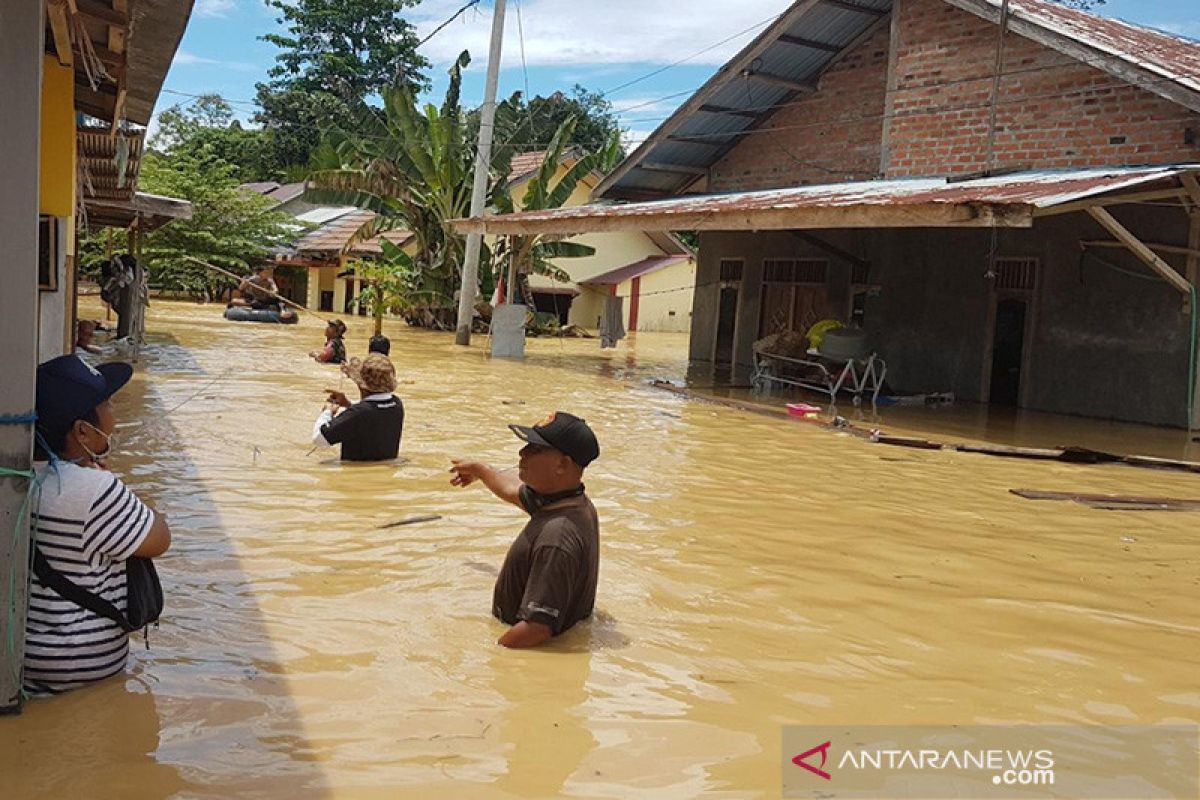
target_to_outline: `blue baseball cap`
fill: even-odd
[[[76,421],[87,416],[97,407],[110,398],[129,381],[133,373],[132,365],[125,363],[111,363],[93,367],[75,355],[64,355],[40,364],[37,370],[36,397],[37,428],[50,442],[64,435]]]

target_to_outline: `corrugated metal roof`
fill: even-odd
[[[300,196],[305,192],[305,182],[294,182],[289,184],[278,185],[273,189],[267,192],[269,197],[281,204]]]
[[[641,161],[695,168],[711,166],[739,140],[738,134],[751,130],[770,113],[770,108],[810,86],[858,40],[887,21],[893,0],[841,0],[836,4],[799,0],[723,67],[641,145],[597,189],[598,195],[627,196],[641,192],[678,192],[697,180],[697,175],[639,168]],[[794,87],[780,85],[777,80],[793,81]],[[767,76],[755,79],[747,75]]]
[[[296,215],[295,218],[302,222],[319,225],[338,218],[358,209],[354,206],[345,206],[339,207],[325,206],[321,206],[309,211]]]
[[[820,226],[808,225],[814,211],[834,209],[867,211],[885,209],[988,208],[994,213],[1037,210],[1177,178],[1181,173],[1200,171],[1200,164],[1158,167],[1029,172],[952,182],[941,179],[907,179],[802,186],[773,190],[679,197],[660,201],[622,204],[594,204],[571,208],[484,217],[486,233],[582,233],[602,227],[610,231],[615,226],[595,224],[600,220],[625,220],[631,230],[647,227],[678,230],[779,229],[814,227],[873,227],[869,215],[847,216],[845,225],[834,224],[826,217]],[[920,216],[914,210],[909,227],[964,224],[987,224],[987,218],[961,217],[928,215]],[[455,221],[460,230],[479,225],[477,220]]]
[[[665,256],[649,257],[581,281],[582,284],[605,285],[618,285],[628,280],[646,275],[681,262],[689,260],[688,256],[677,256]]]
[[[293,247],[294,252],[328,256],[335,256],[345,251],[347,244],[355,233],[364,225],[376,217],[374,212],[354,209],[335,218],[302,237]],[[354,246],[349,252],[359,255],[377,255],[383,253],[379,243],[379,235]],[[412,233],[402,230],[385,231],[381,236],[398,245],[402,245],[411,238]]]
[[[710,168],[748,132],[799,91],[746,77],[746,72],[812,84],[843,55],[890,15],[893,0],[837,0],[837,4],[798,0],[777,21],[726,64],[597,187],[596,196],[634,199],[649,194],[682,192],[698,178],[684,169],[677,173],[641,168],[647,162],[691,168]],[[1069,55],[1193,109],[1200,110],[1200,42],[1075,9],[1047,0],[1011,0],[1012,30]],[[994,22],[1002,0],[942,0],[948,4]],[[804,45],[803,41],[844,48],[841,53]],[[863,11],[849,9],[857,4]]]
[[[1046,0],[1010,0],[1010,13],[1019,19],[1026,19],[1076,42],[1080,42],[1135,66],[1139,67],[1196,92],[1200,92],[1200,41],[1129,23],[1119,19],[1103,17]],[[982,0],[997,9],[1002,0]]]

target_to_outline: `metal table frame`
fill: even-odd
[[[886,362],[873,352],[866,360],[853,359],[845,361],[825,357],[810,351],[810,358],[798,358],[768,353],[754,352],[754,370],[750,380],[755,390],[761,391],[773,383],[802,388],[828,395],[832,404],[836,404],[837,394],[844,390],[852,393],[854,405],[859,405],[864,393],[870,394],[872,404],[876,403],[887,373]]]

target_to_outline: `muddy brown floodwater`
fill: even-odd
[[[0,719],[0,769],[6,797],[124,798],[211,797],[778,797],[780,732],[784,724],[1049,722],[1146,723],[1200,720],[1200,549],[1196,514],[1103,511],[1012,497],[1010,487],[1200,497],[1200,477],[1113,466],[1079,466],[883,447],[809,426],[691,401],[644,387],[646,377],[684,373],[685,338],[646,334],[603,353],[596,341],[532,341],[525,363],[489,362],[481,339],[470,349],[456,348],[449,337],[388,324],[407,414],[401,464],[342,466],[327,452],[308,454],[312,420],[339,373],[304,358],[322,337],[312,318],[289,328],[223,322],[218,308],[156,301],[149,320],[150,340],[135,380],[117,401],[125,426],[114,466],[137,492],[170,515],[176,543],[160,564],[169,611],[146,651],[137,638],[129,677],[29,705],[21,717]],[[601,579],[596,617],[537,652],[507,652],[493,644],[503,627],[488,615],[493,574],[524,517],[478,488],[453,489],[446,469],[452,456],[477,454],[502,467],[515,463],[517,442],[504,425],[538,420],[552,409],[572,410],[593,422],[604,451],[586,478],[602,521]],[[352,354],[365,351],[366,321],[356,319],[347,342]],[[430,513],[442,519],[388,530],[381,524]]]

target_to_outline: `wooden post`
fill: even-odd
[[[6,3],[0,30],[0,108],[5,110],[0,116],[0,172],[4,177],[4,190],[0,195],[0,239],[5,245],[5,257],[0,263],[4,291],[0,293],[0,361],[4,366],[4,378],[0,383],[0,415],[20,418],[34,410],[38,325],[38,242],[41,67],[43,58],[44,6],[40,0]],[[0,476],[0,713],[19,713],[28,594],[29,520],[23,513],[29,482],[26,478]],[[0,468],[22,471],[32,468],[32,424],[0,424]]]
[[[1189,214],[1190,222],[1188,250],[1186,268],[1188,280],[1193,286],[1200,285],[1200,257],[1197,253],[1200,249],[1200,205],[1195,205],[1190,210]],[[1189,426],[1190,430],[1200,429],[1200,402],[1194,402]],[[1200,352],[1196,352],[1197,361],[1193,397],[1200,399]],[[1200,313],[1200,309],[1190,308],[1191,313]]]
[[[1168,283],[1182,293],[1190,295],[1192,284],[1158,256],[1118,221],[1104,208],[1097,207],[1088,209],[1089,214],[1135,255]]]

